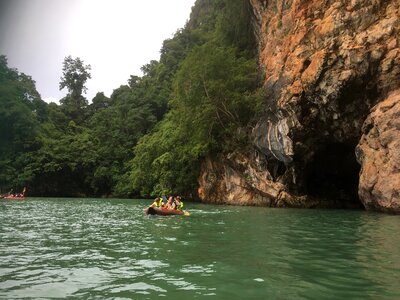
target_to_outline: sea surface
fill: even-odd
[[[281,209],[204,205],[186,202],[185,206],[192,216],[145,216],[145,208],[152,202],[148,200],[47,198],[28,198],[24,201],[0,200],[0,299],[48,299],[57,298],[82,299],[187,299],[400,299],[400,216],[389,215],[355,210],[327,210]]]

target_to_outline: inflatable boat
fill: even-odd
[[[146,215],[160,215],[164,216],[171,215],[183,215],[188,216],[191,214],[187,211],[184,211],[172,209],[169,209],[161,207],[161,208],[151,206],[146,209]]]
[[[4,199],[15,200],[24,200],[25,198],[26,197],[11,196],[5,196]]]

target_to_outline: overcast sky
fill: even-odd
[[[32,76],[36,82],[36,86],[43,99],[47,101],[58,101],[66,94],[66,90],[59,91],[59,84],[62,73],[62,62],[66,56],[79,57],[92,67],[91,73],[92,77],[87,83],[88,91],[86,96],[90,102],[97,92],[103,92],[108,96],[122,84],[126,84],[130,75],[142,75],[140,67],[152,60],[158,60],[163,40],[172,37],[176,30],[183,27],[188,19],[195,0],[0,0],[0,54],[7,56],[9,67],[17,68],[21,72]]]

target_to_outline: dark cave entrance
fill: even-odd
[[[358,187],[360,166],[356,160],[354,144],[336,143],[324,145],[319,151],[317,151],[312,160],[308,164],[306,168],[306,186],[308,194],[319,199],[328,201],[332,206],[340,208],[363,208],[362,204],[358,197]]]

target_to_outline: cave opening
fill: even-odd
[[[358,187],[360,166],[356,160],[355,151],[355,144],[337,143],[333,143],[322,146],[315,154],[312,160],[307,164],[306,171],[306,183],[307,193],[312,196],[322,200],[327,200],[332,206],[340,208],[364,208],[358,197]]]

